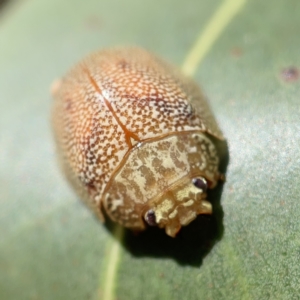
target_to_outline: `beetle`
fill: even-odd
[[[80,197],[96,212],[100,219],[104,221],[103,210],[114,221],[128,228],[138,231],[144,230],[147,226],[157,226],[164,229],[169,236],[175,237],[181,227],[189,224],[199,214],[212,214],[212,205],[206,200],[208,188],[214,188],[223,175],[219,171],[219,156],[215,142],[224,138],[201,91],[193,80],[185,76],[176,68],[145,50],[135,47],[102,50],[90,55],[68,72],[53,88],[54,103],[52,113],[52,121],[58,156],[65,175]]]

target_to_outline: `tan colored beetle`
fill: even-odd
[[[212,206],[206,199],[206,189],[215,187],[222,175],[218,171],[219,159],[213,139],[224,140],[212,114],[199,89],[192,80],[182,75],[178,70],[151,54],[140,48],[117,48],[98,52],[86,58],[73,69],[55,86],[53,93],[55,100],[52,118],[59,157],[66,176],[81,198],[87,202],[98,214],[103,222],[102,208],[110,218],[128,228],[135,230],[144,230],[147,225],[165,228],[167,234],[174,237],[181,227],[190,223],[199,214],[212,214]]]

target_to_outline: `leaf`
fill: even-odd
[[[209,194],[215,212],[212,217],[200,217],[181,232],[178,238],[172,240],[161,231],[152,229],[136,237],[127,230],[121,244],[112,235],[115,229],[112,224],[102,225],[76,197],[65,182],[57,167],[49,119],[51,107],[50,84],[87,53],[108,46],[126,44],[140,45],[181,66],[223,1],[167,1],[122,1],[94,0],[84,1],[32,0],[24,2],[18,1],[5,5],[0,13],[0,163],[0,299],[103,299],[107,285],[116,299],[297,299],[300,291],[299,239],[300,223],[299,178],[300,170],[299,134],[299,86],[298,69],[300,65],[299,49],[300,1],[248,0],[215,40],[196,69],[194,76],[205,92],[228,142],[229,158],[226,175],[226,183]],[[109,270],[114,271],[110,278]]]

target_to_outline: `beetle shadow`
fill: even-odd
[[[146,230],[140,233],[135,233],[129,230],[125,229],[125,237],[122,242],[122,246],[134,256],[139,258],[146,257],[172,258],[181,265],[188,265],[196,267],[201,266],[203,259],[211,250],[216,243],[221,240],[224,232],[223,219],[224,213],[220,201],[224,184],[220,183],[215,189],[209,190],[207,198],[211,203],[213,207],[213,215],[200,215],[186,227],[182,227],[175,239],[166,235],[165,230],[154,227],[150,227]],[[229,159],[227,144],[221,148],[223,154],[220,165],[220,171],[225,174]],[[114,226],[112,222],[107,222],[106,227],[113,235]]]

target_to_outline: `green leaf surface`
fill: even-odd
[[[49,91],[51,82],[66,72],[74,63],[93,50],[116,45],[139,45],[156,53],[179,66],[183,64],[195,43],[223,1],[137,0],[120,1],[112,0],[63,1],[29,0],[5,4],[0,14],[0,299],[105,299],[104,291],[110,283],[114,298],[119,300],[182,299],[300,299],[300,203],[299,199],[300,159],[299,143],[300,137],[300,84],[297,74],[300,63],[300,4],[299,0],[248,0],[218,37],[196,69],[194,76],[205,92],[228,142],[229,158],[226,183],[209,194],[215,210],[213,217],[200,217],[181,232],[178,238],[172,239],[159,230],[150,230],[138,236],[126,231],[121,243],[113,237],[113,224],[103,226],[77,198],[66,183],[57,166],[49,119],[52,100]],[[115,262],[114,276],[109,277],[111,260]]]

